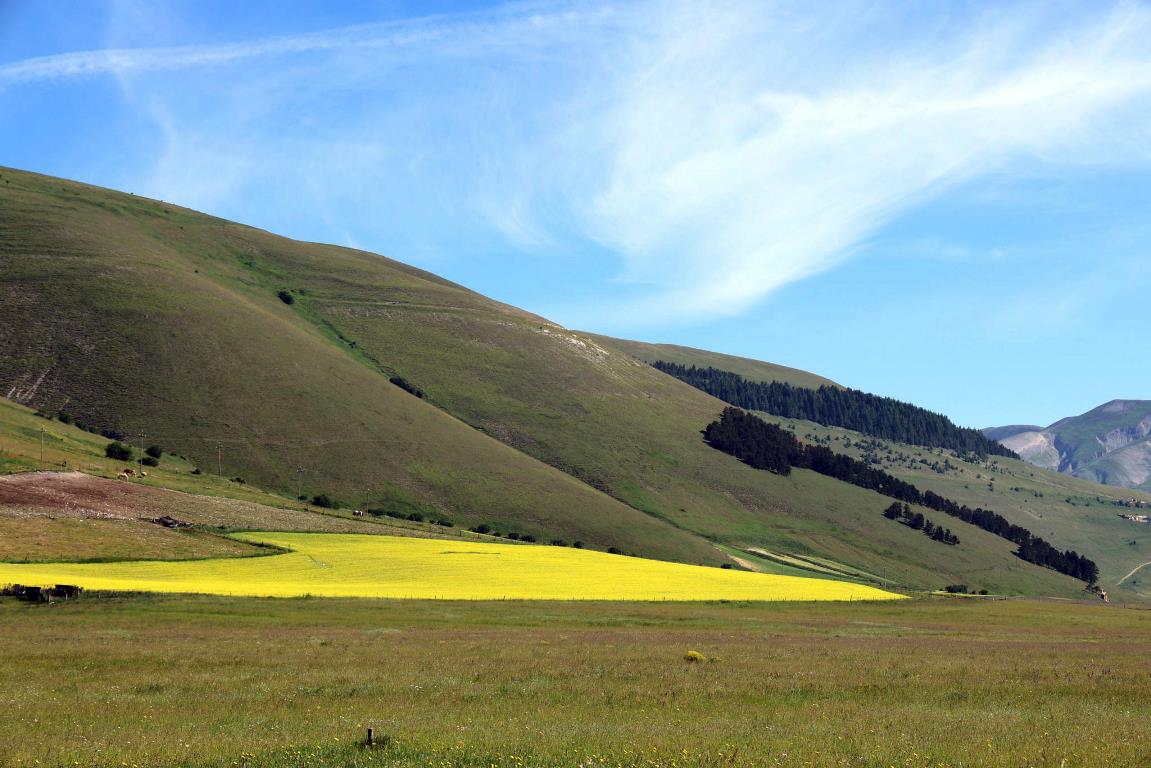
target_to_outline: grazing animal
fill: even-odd
[[[32,586],[23,586],[18,594],[19,599],[28,602],[46,603],[51,602],[51,594],[50,589]]]
[[[186,521],[182,521],[165,515],[163,516],[151,519],[150,522],[169,528],[188,528],[192,527],[192,523]]]

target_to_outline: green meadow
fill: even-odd
[[[1146,765],[1151,759],[1151,668],[1145,655],[1151,612],[1097,604],[943,598],[866,604],[444,602],[88,595],[76,602],[37,606],[0,598],[0,766],[310,767],[315,766],[666,766],[1034,766],[1071,768]],[[376,748],[362,746],[369,726],[376,732]]]

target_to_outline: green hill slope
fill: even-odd
[[[662,361],[705,368],[712,367],[736,373],[752,381],[787,383],[797,387],[816,388],[822,386],[839,386],[836,382],[818,375],[797,369],[762,361],[671,344],[661,344],[627,340],[592,334],[588,334],[598,343],[621,351],[647,363]]]
[[[347,291],[367,269],[411,296],[445,286],[442,281],[365,254],[289,241],[168,205],[50,178],[4,171],[0,195],[0,393],[51,412],[65,411],[82,422],[116,429],[190,458],[206,469],[239,476],[274,488],[331,493],[346,500],[450,510],[459,521],[514,526],[518,531],[692,562],[720,562],[713,548],[475,430],[391,384],[362,354],[345,346],[304,308],[288,306],[275,296],[281,285],[308,286],[310,276],[335,271],[345,275]]]
[[[699,431],[723,410],[723,404],[636,359],[648,347],[577,333],[405,265],[369,253],[293,241],[162,203],[32,174],[3,170],[0,183],[0,394],[51,412],[64,411],[89,424],[140,433],[206,468],[292,494],[328,492],[348,502],[448,510],[458,520],[691,562],[723,562],[724,556],[711,543],[825,558],[915,587],[934,589],[954,581],[1011,593],[1080,594],[1080,583],[1016,559],[1007,543],[961,525],[962,546],[949,548],[881,517],[888,499],[802,470],[786,478],[751,469],[703,444]],[[751,361],[741,363],[765,378],[791,376],[792,383],[826,383],[818,377]],[[730,358],[684,349],[685,361],[719,365]],[[388,382],[397,375],[426,396],[421,399]]]
[[[1100,568],[1100,586],[1123,598],[1151,599],[1151,577],[1141,582],[1138,573],[1128,578],[1132,570],[1151,560],[1151,525],[1122,517],[1151,511],[1151,494],[1110,486],[1105,486],[1030,465],[1020,460],[995,456],[981,461],[965,460],[954,452],[923,448],[864,436],[847,430],[826,427],[806,421],[780,420],[765,414],[763,418],[789,426],[805,441],[823,443],[837,452],[870,461],[896,477],[969,506],[992,509],[1008,519],[1065,548],[1071,548],[1095,560]]]

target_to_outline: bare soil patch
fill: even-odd
[[[0,516],[124,520],[138,520],[169,516],[203,526],[288,531],[351,532],[379,533],[382,526],[303,510],[285,509],[232,499],[195,495],[146,486],[134,482],[99,478],[77,472],[32,472],[0,476]]]

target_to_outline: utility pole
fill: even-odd
[[[41,425],[40,430],[40,462],[39,467],[42,471],[44,467],[44,450],[45,430]]]
[[[222,447],[219,442],[217,445],[217,475],[222,477]]]
[[[303,468],[298,466],[297,470],[297,501],[302,494],[301,484],[302,482],[302,476]]]

